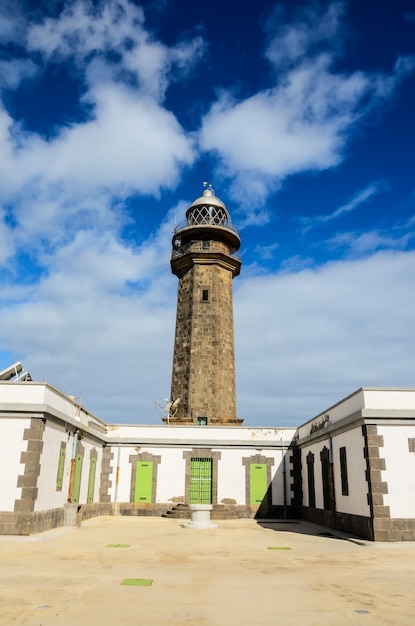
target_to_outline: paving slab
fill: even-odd
[[[200,530],[183,529],[184,520],[136,517],[100,517],[83,522],[81,528],[63,528],[29,537],[0,536],[0,625],[16,624],[30,626],[108,626],[268,626],[276,624],[317,626],[370,625],[410,625],[415,619],[415,542],[393,543],[352,542],[342,534],[328,535],[327,529],[304,523],[258,522],[248,519],[219,521],[216,529]]]

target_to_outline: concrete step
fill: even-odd
[[[238,519],[240,516],[237,510],[233,509],[231,505],[226,505],[214,504],[211,513],[211,519],[215,520]],[[178,519],[186,519],[191,517],[190,505],[186,503],[180,503],[161,515],[164,517]]]

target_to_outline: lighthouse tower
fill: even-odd
[[[171,402],[168,407],[168,416],[162,420],[171,424],[240,425],[243,420],[236,417],[236,403],[232,279],[240,273],[241,261],[235,254],[240,246],[240,237],[231,220],[225,205],[215,194],[211,186],[205,183],[205,189],[202,195],[191,204],[186,213],[186,221],[175,228],[172,242],[173,246],[171,261],[172,273],[179,278],[171,394]]]

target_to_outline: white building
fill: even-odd
[[[160,425],[107,425],[71,398],[47,384],[28,381],[0,381],[0,434],[4,449],[0,459],[0,534],[31,534],[102,514],[141,515],[162,515],[179,503],[208,502],[214,504],[214,516],[302,518],[363,537],[382,541],[415,540],[415,389],[361,389],[298,428],[255,428],[232,426]]]

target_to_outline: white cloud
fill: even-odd
[[[142,193],[157,193],[161,186],[174,187],[177,182],[180,168],[191,163],[194,157],[191,143],[172,114],[161,107],[151,98],[141,96],[121,85],[109,84],[97,87],[88,94],[88,99],[93,101],[95,106],[93,119],[62,130],[54,140],[40,145],[38,140],[28,142],[25,152],[17,161],[22,163],[24,170],[33,170],[40,155],[45,166],[45,177],[50,183],[64,181],[68,184],[76,184],[84,188],[119,187],[121,191],[138,190]]]
[[[28,51],[41,52],[46,62],[60,63],[72,58],[78,66],[78,77],[84,84],[82,104],[88,112],[86,120],[57,128],[54,136],[47,140],[35,133],[26,132],[4,109],[0,112],[0,152],[2,156],[0,179],[4,193],[12,194],[26,185],[41,189],[50,184],[80,189],[114,188],[114,193],[122,195],[131,191],[156,194],[163,188],[173,188],[177,183],[180,170],[193,162],[195,155],[192,140],[186,135],[174,115],[163,106],[165,89],[171,80],[190,70],[199,59],[203,49],[201,38],[181,42],[170,48],[154,40],[145,29],[142,9],[127,0],[112,0],[95,4],[79,0],[67,6],[57,18],[47,18],[43,24],[27,24]],[[22,77],[33,77],[36,68],[30,60],[17,59],[0,64],[0,75],[8,85],[16,87]]]
[[[109,421],[158,421],[154,402],[169,394],[171,369],[177,278],[170,276],[169,257],[173,208],[163,223],[150,239],[139,246],[120,241],[113,233],[92,230],[78,231],[73,239],[50,254],[45,252],[42,259],[46,271],[34,285],[11,287],[5,281],[0,312],[0,340],[3,350],[11,354],[14,360],[21,360],[36,379],[44,378],[65,392],[82,397],[87,408]]]
[[[78,0],[73,3],[67,3],[64,7],[58,18],[47,18],[40,24],[33,25],[30,29],[27,40],[29,49],[41,51],[46,58],[53,58],[57,60],[64,58],[73,57],[81,66],[88,62],[88,55],[93,52],[123,51],[140,37],[144,36],[143,26],[144,22],[144,15],[142,9],[127,0],[110,0],[94,4],[87,0]]]
[[[266,217],[265,201],[268,195],[276,191],[286,177],[299,172],[328,169],[340,163],[345,156],[345,150],[357,124],[366,114],[386,99],[393,96],[399,83],[414,67],[414,59],[410,57],[399,59],[391,75],[358,71],[347,73],[336,70],[336,40],[342,36],[339,28],[340,4],[334,4],[321,15],[308,11],[309,24],[302,22],[282,27],[281,32],[277,32],[266,53],[269,60],[276,65],[276,84],[247,98],[236,100],[229,91],[223,90],[218,100],[204,117],[200,134],[200,148],[217,156],[219,160],[218,175],[232,180],[231,192],[236,200],[242,204],[247,215],[246,223],[263,222]],[[286,62],[281,68],[277,63],[282,57]],[[317,45],[321,40],[325,45],[323,50]]]
[[[341,38],[337,38],[337,42],[332,40],[338,35],[341,25],[341,19],[344,13],[344,2],[333,2],[323,13],[316,11],[316,4],[310,6],[297,8],[294,16],[295,22],[284,24],[286,17],[281,7],[277,6],[267,25],[267,32],[278,30],[278,37],[272,37],[264,55],[272,62],[274,66],[291,65],[301,60],[305,55],[327,46],[332,50],[333,46],[341,42]]]
[[[0,42],[7,44],[11,42],[19,42],[24,38],[25,32],[25,21],[22,14],[22,10],[18,0],[3,0],[0,4]]]
[[[142,9],[127,0],[112,0],[95,4],[80,0],[69,5],[55,18],[48,18],[41,24],[26,23],[28,47],[31,52],[41,52],[45,63],[65,63],[71,58],[77,65],[76,77],[83,87],[80,105],[84,108],[85,118],[81,121],[66,123],[55,127],[53,136],[47,138],[35,132],[29,132],[4,107],[0,109],[0,201],[13,207],[12,249],[39,250],[48,246],[66,245],[80,229],[99,226],[100,233],[110,228],[118,234],[128,219],[122,203],[131,194],[159,195],[162,190],[175,188],[183,170],[194,162],[196,155],[192,137],[186,134],[174,115],[163,104],[165,90],[170,81],[186,74],[197,62],[203,49],[201,38],[180,42],[175,46],[168,47],[156,41],[145,28]],[[34,79],[36,68],[32,61],[19,58],[0,65],[0,83],[16,88],[23,77]]]
[[[0,266],[7,264],[10,258],[14,255],[15,249],[15,245],[13,236],[12,231],[6,220],[6,213],[4,209],[0,208]]]
[[[99,5],[78,1],[56,18],[34,26],[26,23],[31,52],[42,63],[72,61],[83,90],[84,121],[59,127],[50,139],[24,129],[5,108],[0,109],[0,260],[4,266],[0,314],[0,344],[12,361],[21,359],[35,377],[47,379],[67,393],[82,397],[86,407],[108,421],[161,422],[153,403],[169,394],[177,287],[177,279],[170,274],[171,223],[187,204],[172,209],[156,233],[140,233],[141,245],[121,238],[130,218],[125,205],[130,193],[158,195],[166,188],[173,189],[182,174],[196,159],[196,146],[163,102],[168,84],[190,72],[204,48],[197,38],[168,47],[155,40],[145,28],[141,9],[125,0],[110,0]],[[411,385],[414,295],[412,287],[415,261],[413,253],[384,252],[361,259],[381,247],[404,247],[408,233],[346,233],[335,243],[360,258],[311,269],[311,259],[291,257],[277,274],[260,265],[246,267],[234,284],[239,414],[252,424],[298,424],[361,385]],[[344,149],[356,122],[378,99],[394,93],[398,80],[413,67],[409,59],[398,64],[393,75],[341,74],[334,69],[341,6],[337,3],[309,27],[290,25],[273,38],[266,52],[269,61],[285,66],[273,86],[239,102],[224,91],[204,120],[199,142],[203,149],[215,152],[222,160],[222,174],[233,178],[233,197],[249,198],[246,223],[267,221],[266,196],[293,172],[332,167],[344,157]],[[22,78],[34,76],[33,65],[17,62],[1,67],[10,87],[17,87]],[[333,219],[355,209],[380,190],[373,183],[327,217]],[[25,281],[13,282],[14,253],[25,251]],[[269,259],[277,248],[275,244],[257,247],[258,258]],[[0,24],[0,38],[11,38],[12,28]],[[311,61],[303,61],[304,51],[311,51]],[[31,277],[31,258],[36,267]],[[24,30],[20,20],[20,42]]]
[[[386,185],[384,181],[374,181],[366,186],[366,187],[355,194],[350,201],[334,210],[332,213],[324,215],[317,215],[310,217],[301,217],[299,218],[304,227],[303,230],[306,231],[316,225],[329,222],[349,213],[355,210],[362,204],[370,200],[375,195],[384,189],[385,189]]]
[[[16,59],[9,61],[0,61],[0,88],[16,89],[23,79],[32,78],[37,73],[38,69],[32,61],[27,59]]]
[[[361,386],[413,386],[415,328],[413,322],[415,295],[412,285],[415,268],[415,253],[382,252],[363,260],[333,262],[316,269],[301,269],[297,272],[237,278],[235,282],[235,313],[238,402],[239,415],[259,424],[300,424]]]
[[[260,245],[256,246],[255,251],[256,254],[263,260],[269,260],[273,258],[275,250],[276,250],[280,247],[278,243],[273,243],[275,244],[265,245]]]
[[[415,253],[382,252],[362,260],[333,262],[318,268],[264,275],[244,273],[234,281],[236,360],[239,417],[246,417],[247,424],[268,425],[291,425],[301,423],[361,386],[413,386],[415,328],[413,324]],[[21,359],[35,377],[44,377],[67,393],[81,396],[87,408],[110,422],[122,421],[160,423],[154,403],[169,395],[178,279],[171,275],[168,263],[170,233],[167,222],[147,245],[139,249],[120,248],[115,240],[98,241],[86,234],[60,253],[49,274],[32,293],[30,301],[3,305],[0,314],[0,340],[15,361]],[[126,289],[126,281],[143,277],[141,263],[154,270],[146,290]],[[157,275],[153,264],[162,249],[164,255]]]
[[[349,256],[360,257],[368,255],[383,249],[390,249],[394,250],[405,249],[410,241],[414,238],[413,232],[395,232],[402,230],[398,228],[383,234],[380,230],[369,231],[360,233],[350,232],[341,233],[332,237],[326,242],[329,247],[336,250],[345,249],[349,252]]]
[[[86,71],[91,80],[90,67],[97,58],[101,59],[100,69],[112,80],[136,84],[142,93],[159,100],[163,100],[168,84],[178,76],[188,73],[199,60],[204,49],[204,43],[200,37],[178,43],[176,46],[168,47],[156,40],[145,28],[143,9],[128,0],[103,0],[94,4],[85,0],[78,0],[74,3],[67,5],[58,18],[46,18],[43,23],[34,25],[29,29],[27,41],[29,50],[41,52],[45,59],[60,62],[70,59],[78,66],[79,70]]]

